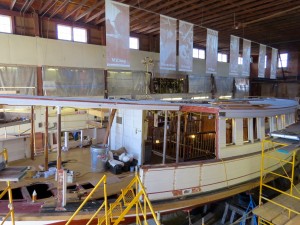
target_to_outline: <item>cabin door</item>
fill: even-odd
[[[111,149],[117,149],[122,147],[126,147],[127,152],[133,154],[134,158],[138,160],[138,164],[141,165],[143,162],[143,152],[144,152],[142,143],[143,117],[143,110],[118,110],[115,119],[113,123],[111,135]]]

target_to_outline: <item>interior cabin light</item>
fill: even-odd
[[[172,99],[172,101],[176,100],[174,101],[178,100],[182,100],[182,98],[164,98],[160,100],[167,101],[171,101]]]
[[[155,143],[158,144],[161,142],[159,140],[155,140]]]
[[[57,71],[59,69],[53,68],[47,68],[48,71]]]
[[[197,97],[192,97],[193,100],[202,99],[208,99],[210,97],[206,96],[195,96]]]
[[[231,99],[233,97],[230,95],[226,95],[228,96],[221,96],[218,98],[223,99]]]
[[[195,135],[190,135],[190,138],[194,139],[195,137]]]

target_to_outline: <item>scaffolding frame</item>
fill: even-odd
[[[296,156],[297,152],[300,148],[298,141],[285,139],[281,138],[275,139],[266,139],[262,141],[262,146],[260,183],[259,200],[259,207],[263,205],[263,201],[272,203],[282,208],[288,212],[288,217],[290,220],[292,215],[300,215],[300,211],[295,210],[287,205],[276,202],[276,200],[266,197],[263,193],[265,189],[269,189],[276,192],[276,193],[284,195],[300,201],[300,191],[295,185],[294,180],[295,171],[295,167],[298,162],[296,160]],[[283,191],[278,188],[267,183],[268,180],[266,178],[269,174],[277,178],[282,178],[288,180],[290,186],[288,191]],[[275,161],[280,165],[279,169],[273,171],[265,167],[265,163],[267,159]],[[274,225],[272,222],[265,219],[258,215],[258,225]],[[274,150],[287,156],[283,158],[279,158],[269,153]],[[299,195],[299,196],[295,196],[295,190]]]

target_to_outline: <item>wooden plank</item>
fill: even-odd
[[[0,171],[0,181],[20,181],[20,179],[25,175],[27,168],[28,167],[21,166],[19,167],[8,167]]]
[[[285,225],[299,225],[300,217],[300,215],[298,215],[296,216],[286,223]]]
[[[118,109],[112,109],[109,120],[109,122],[108,126],[106,130],[106,133],[103,140],[103,144],[107,144],[109,135],[110,133],[111,128],[113,120],[114,120],[115,114],[117,110]]]

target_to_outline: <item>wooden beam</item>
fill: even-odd
[[[27,13],[25,12],[27,11],[30,6],[31,8],[31,6],[35,0],[30,0],[25,8],[23,13]]]
[[[10,6],[10,10],[12,10],[13,9],[16,2],[16,0],[12,0],[12,2]]]
[[[104,0],[103,2],[101,1],[95,4],[87,10],[81,14],[76,17],[74,21],[78,21],[79,20],[86,15],[91,12],[95,9],[102,4],[104,5]]]
[[[80,9],[81,9],[82,6],[85,5],[88,0],[85,0],[81,2],[77,7],[64,17],[64,21],[65,20],[70,16]]]
[[[61,156],[61,108],[59,105],[57,108],[57,170],[60,170],[61,168],[62,159]]]
[[[39,14],[41,14],[45,11],[44,10],[48,8],[53,1],[54,0],[48,0],[42,7],[39,11]]]
[[[85,23],[88,23],[92,21],[102,14],[104,13],[104,9],[101,10],[97,13],[92,16],[85,21]]]
[[[37,93],[35,93],[39,96],[43,96],[43,87],[42,72],[42,67],[37,67]]]
[[[54,11],[56,12],[53,12],[51,16],[48,18],[51,18],[55,16],[59,11],[66,7],[66,6],[70,1],[71,0],[66,0]]]
[[[34,114],[34,108],[35,107],[31,106],[31,128],[30,143],[31,155],[31,159],[34,160],[34,119],[35,121]]]
[[[44,170],[47,171],[48,169],[48,108],[46,105],[45,110],[45,134],[44,141],[45,139],[44,144]]]
[[[113,120],[114,120],[115,114],[117,110],[118,109],[112,109],[109,119],[108,127],[107,127],[105,135],[103,140],[103,144],[106,145],[108,142],[108,137],[109,137],[112,124]]]

